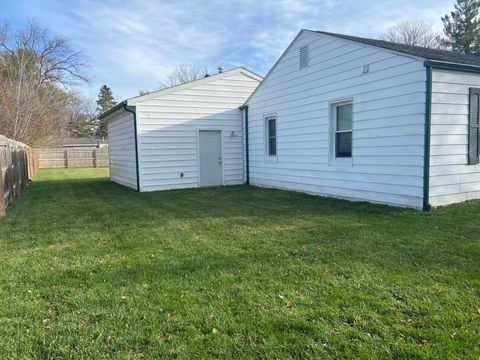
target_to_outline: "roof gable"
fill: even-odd
[[[244,104],[247,105],[249,101],[254,95],[257,91],[268,78],[269,76],[285,56],[289,51],[293,45],[301,35],[303,33],[309,30],[302,29],[299,32],[280,56],[278,59],[263,78],[260,83],[250,95],[246,100]]]
[[[243,67],[239,67],[224,72],[199,79],[175,86],[164,89],[157,90],[148,94],[135,97],[126,100],[128,106],[134,106],[139,103],[143,101],[151,99],[169,94],[213,81],[214,81],[236,74],[242,74],[261,83],[262,77]]]
[[[451,51],[427,48],[418,46],[413,46],[401,44],[380,40],[353,36],[321,31],[302,29],[296,36],[265,76],[259,85],[245,101],[246,106],[250,100],[262,86],[263,83],[268,80],[269,76],[281,61],[301,35],[305,32],[327,36],[362,44],[390,51],[398,55],[411,57],[426,61],[437,61],[447,63],[454,63],[463,65],[480,66],[480,55],[469,55],[461,54]]]

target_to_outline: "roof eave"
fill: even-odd
[[[123,109],[125,104],[126,106],[127,104],[127,100],[123,100],[125,101],[120,102],[112,108],[105,112],[101,114],[98,118],[98,119],[102,119],[107,117],[120,109]]]
[[[427,60],[423,63],[426,67],[430,67],[435,69],[459,71],[473,73],[480,73],[480,66],[466,64],[446,62],[433,60]]]

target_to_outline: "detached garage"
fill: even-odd
[[[184,84],[126,100],[100,116],[100,120],[106,118],[109,138],[110,162],[110,174],[111,180],[139,191],[149,191],[206,186],[235,185],[244,183],[244,149],[242,112],[239,108],[258,85],[262,78],[254,73],[243,68],[237,68]]]

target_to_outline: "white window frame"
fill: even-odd
[[[337,167],[353,167],[353,150],[354,146],[353,142],[354,120],[354,105],[353,98],[346,98],[342,99],[339,99],[329,102],[329,118],[330,128],[329,145],[330,156],[329,165]],[[336,144],[337,122],[337,107],[344,105],[352,105],[352,123],[351,130],[349,130],[352,134],[352,152],[351,157],[336,157]]]
[[[272,113],[264,115],[263,120],[264,118],[264,136],[265,162],[268,163],[277,163],[278,149],[278,118],[276,113]],[[269,152],[269,137],[270,139],[269,132],[268,123],[271,119],[275,120],[275,155],[270,155]]]

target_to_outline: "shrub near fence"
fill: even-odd
[[[95,167],[109,167],[109,157],[107,148],[93,148],[95,149],[77,148],[62,149],[52,148],[45,148],[41,149],[35,149],[35,151],[38,155],[40,168],[72,168]]]
[[[29,180],[32,180],[33,176],[38,169],[38,160],[36,154],[28,145],[12,140],[0,135],[0,216],[4,214],[7,207],[14,202],[15,198],[19,196],[27,184]]]

